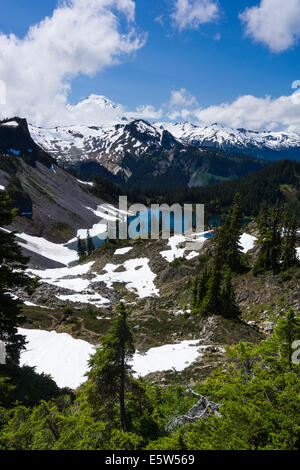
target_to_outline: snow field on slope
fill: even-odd
[[[85,374],[88,370],[88,363],[90,356],[95,353],[95,347],[85,341],[76,339],[65,333],[50,332],[41,330],[27,330],[19,328],[18,333],[26,336],[27,341],[26,350],[21,353],[21,357],[20,366],[27,365],[37,368],[37,372],[51,375],[59,387],[69,387],[75,389],[86,380]],[[144,356],[137,352],[134,356],[132,363],[135,376],[144,376],[152,372],[171,370],[174,366],[178,371],[182,371],[200,357],[206,346],[198,346],[199,340],[193,340],[171,345],[166,345],[156,348],[152,348]]]
[[[43,238],[39,237],[35,237],[22,233],[20,234],[17,234],[17,238],[18,244],[24,248],[47,258],[61,263],[67,265],[77,259],[77,254],[75,251],[68,248],[62,244],[55,244]],[[20,242],[19,239],[23,240],[27,243]]]
[[[103,269],[106,273],[102,275],[98,275],[92,282],[104,282],[108,288],[112,288],[115,282],[125,283],[128,290],[136,294],[141,298],[144,298],[154,296],[159,296],[159,290],[155,287],[154,280],[157,276],[151,270],[149,266],[149,259],[147,258],[130,259],[124,263],[119,265],[107,264]],[[117,271],[116,270],[121,267],[125,268],[123,272]]]
[[[97,306],[101,306],[109,302],[92,290],[94,283],[104,282],[109,289],[113,289],[113,283],[124,283],[129,291],[137,294],[140,298],[144,298],[152,296],[158,296],[159,292],[154,283],[156,276],[151,270],[149,266],[149,258],[130,259],[122,264],[107,264],[103,269],[107,273],[100,275],[91,270],[94,262],[87,263],[83,265],[79,265],[72,267],[42,270],[27,270],[30,275],[40,277],[42,282],[58,287],[74,291],[76,294],[57,296],[60,300],[69,300],[72,302],[90,303]],[[81,277],[88,273],[93,274],[94,278],[90,280]],[[115,271],[123,266],[124,271]]]

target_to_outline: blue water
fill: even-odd
[[[214,238],[216,235],[212,233],[206,233],[208,234],[204,234],[204,238],[209,239]]]
[[[12,153],[17,156],[21,155],[20,154],[20,151],[18,150],[13,149],[9,149],[11,153]]]
[[[135,216],[128,217],[128,225],[140,217],[140,225],[136,228],[137,233],[141,235],[145,235],[149,234],[149,238],[151,238],[151,220],[154,218],[160,222],[160,229],[161,231],[162,217],[162,211],[153,211],[149,209]],[[165,220],[164,224],[165,228],[180,234],[184,233],[185,229],[185,224],[184,217],[175,216],[172,212],[170,217],[165,217]],[[92,238],[93,242],[96,249],[103,245],[104,243],[109,241],[108,239],[104,239],[105,232],[98,235],[93,237]],[[77,250],[77,240],[65,246],[71,249]],[[128,227],[128,238],[131,239],[130,227]],[[193,221],[195,218],[193,216]],[[190,227],[186,227],[187,229]]]

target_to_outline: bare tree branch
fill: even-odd
[[[168,430],[174,431],[175,428],[184,426],[187,422],[196,422],[202,419],[205,419],[212,415],[219,417],[223,416],[219,412],[219,407],[223,405],[212,402],[206,397],[194,391],[186,381],[182,375],[174,368],[173,369],[175,374],[177,375],[187,388],[187,391],[199,399],[197,403],[190,409],[186,415],[175,417],[171,421],[168,426]]]

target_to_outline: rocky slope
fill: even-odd
[[[31,263],[38,267],[53,267],[76,260],[76,254],[63,244],[75,238],[79,229],[87,230],[100,223],[102,214],[98,215],[97,210],[104,202],[91,194],[89,190],[90,185],[85,182],[81,182],[57,165],[54,159],[36,144],[32,139],[28,131],[26,121],[16,118],[0,124],[0,191],[6,190],[13,201],[13,206],[18,208],[18,215],[8,230],[18,230],[18,239],[27,255],[31,255]]]
[[[300,308],[299,285],[299,267],[285,275],[272,276],[268,275],[255,278],[251,272],[235,276],[234,283],[242,316],[240,320],[231,320],[216,316],[207,319],[198,315],[190,316],[191,288],[191,281],[200,272],[204,257],[211,251],[213,242],[200,236],[198,240],[203,239],[202,247],[193,252],[186,250],[187,238],[176,236],[168,240],[150,241],[145,240],[119,241],[100,248],[91,256],[78,265],[68,268],[44,271],[31,270],[31,275],[41,276],[40,286],[30,298],[21,292],[15,293],[27,301],[24,310],[28,319],[25,327],[32,329],[54,330],[59,333],[66,333],[92,344],[98,344],[100,336],[106,333],[115,314],[114,307],[121,300],[126,303],[133,328],[135,341],[139,352],[157,354],[156,367],[148,375],[154,380],[172,380],[171,366],[166,366],[160,370],[159,349],[165,345],[174,345],[174,366],[179,359],[176,351],[179,347],[198,346],[198,355],[191,352],[184,367],[185,373],[191,380],[205,377],[224,360],[226,346],[234,344],[241,340],[253,342],[270,334],[274,323],[286,305],[292,306],[298,312]],[[242,236],[243,251],[247,253],[252,263],[256,256],[255,235]],[[67,304],[72,310],[64,310]]]

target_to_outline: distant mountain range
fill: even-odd
[[[67,126],[51,128],[43,128],[30,125],[29,129],[34,141],[50,154],[61,164],[65,163],[72,164],[87,161],[98,162],[112,174],[122,176],[126,179],[130,178],[132,169],[123,164],[123,160],[127,155],[136,160],[146,156],[166,147],[175,146],[179,143],[185,146],[192,146],[203,149],[215,149],[234,154],[240,154],[273,161],[289,158],[300,161],[300,134],[289,132],[259,132],[243,129],[232,129],[216,123],[208,126],[195,125],[187,122],[177,123],[166,122],[153,124],[138,118],[138,113],[127,113],[121,105],[116,104],[104,96],[92,95],[70,108],[76,122],[82,122],[82,125]],[[98,116],[96,123],[94,117]]]
[[[88,179],[95,175],[104,176],[114,182],[125,184],[131,187],[146,187],[156,189],[161,187],[206,186],[223,180],[236,178],[258,170],[267,165],[264,161],[235,153],[226,153],[222,150],[214,148],[200,148],[175,137],[160,125],[151,124],[143,120],[135,120],[130,122],[108,126],[82,126],[60,127],[49,129],[39,128],[31,125],[29,128],[32,138],[61,165],[76,172],[79,178]]]
[[[215,148],[229,152],[235,152],[253,156],[258,158],[262,158],[274,161],[286,158],[291,158],[300,161],[300,134],[288,132],[259,132],[243,129],[234,129],[226,127],[221,124],[216,123],[209,126],[202,127],[186,122],[181,123],[163,123],[156,125],[159,129],[168,130],[176,138],[183,142],[202,148]]]
[[[176,188],[182,186],[207,186],[222,181],[244,176],[260,169],[267,165],[266,159],[274,161],[288,158],[300,161],[300,135],[296,133],[278,132],[256,132],[243,129],[231,129],[219,124],[214,124],[204,127],[188,123],[150,123],[141,119],[136,119],[135,113],[126,113],[121,105],[117,105],[103,96],[92,95],[71,108],[77,122],[91,122],[91,125],[78,125],[49,128],[38,127],[23,120],[13,118],[3,122],[0,146],[5,143],[5,135],[13,128],[12,139],[25,143],[28,148],[39,149],[52,158],[60,166],[73,171],[79,178],[88,179],[95,175],[99,175],[119,184],[124,184],[130,187],[149,187],[155,189],[162,187]],[[26,137],[18,138],[20,126],[26,131]],[[92,122],[98,113],[100,125]]]

